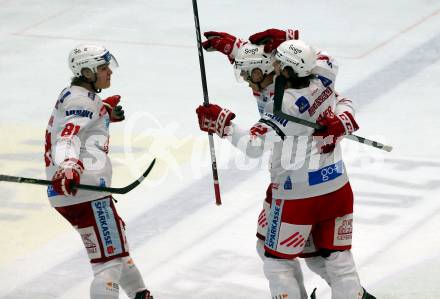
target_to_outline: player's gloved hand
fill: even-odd
[[[120,100],[121,96],[117,95],[115,95],[105,99],[102,101],[110,117],[111,122],[117,122],[125,120],[124,111],[121,106],[117,104],[121,101]]]
[[[292,29],[283,30],[277,29],[267,29],[267,30],[260,32],[254,34],[249,37],[249,41],[254,44],[260,45],[264,45],[264,50],[266,53],[270,53],[274,50],[283,42],[287,40],[299,39],[299,31]]]
[[[226,55],[229,59],[231,63],[233,63],[238,50],[242,45],[246,43],[245,41],[232,35],[224,32],[207,31],[209,32],[204,32],[204,36],[208,39],[202,43],[203,48],[207,51],[218,51]]]
[[[217,105],[213,104],[205,105],[201,105],[195,110],[198,116],[199,126],[201,130],[207,132],[211,133],[215,133],[222,138],[228,135],[227,128],[230,126],[231,120],[235,118],[235,114],[228,109],[224,109]]]
[[[328,153],[333,151],[337,142],[341,139],[342,136],[350,134],[354,132],[359,129],[359,127],[351,113],[346,111],[338,115],[332,114],[331,116],[327,116],[317,121],[324,128],[319,130],[315,130],[313,136],[323,137],[324,143],[321,149],[321,153]]]
[[[84,172],[84,168],[83,164],[79,159],[69,158],[62,162],[57,170],[53,176],[52,181],[53,188],[58,194],[68,196],[75,196],[77,192],[77,189],[72,189],[71,187],[72,183],[76,185],[80,183],[80,175]]]

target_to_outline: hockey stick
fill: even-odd
[[[118,188],[99,186],[88,185],[80,184],[78,185],[72,184],[71,188],[93,191],[106,192],[117,194],[125,194],[129,192],[139,185],[148,175],[152,169],[155,163],[156,159],[153,159],[146,171],[136,180],[130,184],[124,187]],[[32,178],[20,177],[4,175],[0,175],[0,181],[12,182],[19,183],[23,183],[41,185],[45,185],[47,186],[52,185],[52,181],[48,180],[36,179]]]
[[[197,4],[197,0],[192,0],[196,33],[198,50],[200,69],[202,84],[204,99],[204,104],[205,106],[209,104],[208,90],[207,85],[205,66],[204,62],[203,51],[201,40],[200,27],[198,12]],[[217,206],[222,204],[221,200],[219,183],[214,144],[213,135],[212,133],[208,133],[209,142],[211,157],[213,178],[214,182],[215,198]]]
[[[286,114],[282,112],[282,102],[284,93],[284,89],[286,82],[285,76],[277,76],[275,84],[274,107],[274,113],[275,115],[296,123],[313,128],[318,130],[323,129],[323,126],[313,122],[290,115]],[[392,152],[392,146],[382,144],[382,143],[367,139],[366,138],[351,134],[343,136],[346,138],[380,149],[388,152]]]

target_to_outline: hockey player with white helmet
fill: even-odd
[[[80,183],[101,186],[111,186],[112,168],[111,162],[107,154],[109,149],[109,124],[125,120],[124,112],[119,104],[120,96],[116,95],[103,100],[97,95],[102,89],[110,88],[113,69],[118,66],[116,59],[105,47],[92,44],[81,44],[72,50],[68,58],[68,64],[74,76],[69,87],[63,89],[57,100],[47,127],[44,158],[47,178],[53,180],[47,191],[50,203],[80,234],[92,266],[94,277],[90,289],[90,298],[95,299],[119,299],[119,285],[131,299],[152,299],[153,297],[146,288],[140,273],[129,254],[129,250],[125,235],[125,224],[117,212],[112,194],[92,191],[78,190],[71,186]]]
[[[253,34],[248,38],[253,44],[227,33],[210,31],[204,34],[209,39],[202,44],[209,51],[217,50],[228,56],[230,62],[234,64],[235,71],[244,77],[252,89],[257,101],[260,114],[263,116],[264,110],[262,111],[268,102],[272,101],[274,93],[274,72],[267,71],[273,69],[272,62],[278,46],[286,40],[296,40],[300,37],[298,30],[289,29],[285,30],[275,29],[269,29]],[[332,57],[324,52],[310,48],[310,51],[304,53],[311,55],[304,60],[305,61],[313,64],[304,68],[323,80],[327,77],[336,77],[338,66]],[[263,245],[267,229],[272,195],[272,190],[270,185],[266,192],[266,198],[264,202],[263,209],[258,217],[257,228],[257,250],[260,257],[263,257]],[[315,250],[312,241],[308,240],[304,253],[298,256],[304,257],[308,267],[319,275],[329,283],[328,277],[326,273],[324,260]],[[352,101],[339,95],[335,91],[336,101],[336,109],[341,112],[347,111],[353,113]],[[326,146],[329,151],[334,147],[333,140]],[[297,280],[301,281],[302,274],[297,276]],[[266,67],[268,59],[271,63],[270,67]],[[264,82],[257,85],[253,82]],[[302,290],[302,298],[304,298],[304,291]],[[331,64],[331,68],[327,67]],[[264,51],[261,51],[262,46]],[[251,77],[252,72],[254,76]]]
[[[262,116],[266,105],[273,95],[274,88],[274,84],[273,80],[274,72],[271,55],[264,52],[263,46],[254,45],[250,43],[246,43],[239,49],[234,62],[234,69],[236,78],[238,82],[247,82],[252,91],[257,103],[257,107],[261,117]]]
[[[200,130],[217,133],[221,138],[227,137],[237,148],[244,141],[245,147],[241,149],[251,157],[261,156],[268,143],[272,143],[271,166],[272,195],[265,239],[264,272],[269,281],[272,297],[301,298],[301,287],[295,276],[295,270],[289,262],[306,253],[306,240],[310,241],[315,252],[319,254],[318,263],[310,263],[310,266],[323,276],[332,288],[332,299],[357,299],[375,298],[362,289],[350,250],[351,244],[353,205],[353,197],[343,161],[339,141],[342,136],[353,132],[359,128],[353,116],[350,101],[342,101],[339,105],[334,88],[338,65],[328,56],[315,50],[302,41],[288,40],[278,45],[274,58],[274,65],[278,80],[284,80],[284,96],[281,103],[281,108],[284,113],[319,123],[326,128],[318,133],[311,129],[278,117],[273,111],[274,102],[268,102],[263,118],[248,131],[242,129],[231,121],[236,116],[232,112],[215,105],[197,107]],[[268,39],[268,32],[256,33],[269,44],[275,39]]]
[[[238,82],[247,82],[256,100],[258,111],[261,118],[264,114],[264,111],[267,103],[272,100],[274,93],[274,68],[272,64],[272,60],[271,53],[265,53],[263,45],[256,45],[225,32],[208,31],[204,33],[207,40],[202,43],[205,50],[210,51],[218,51],[228,56],[229,63],[233,64],[235,76]],[[267,228],[266,217],[266,210],[269,210],[269,198],[271,198],[271,186],[269,185],[266,192],[266,197],[263,204],[263,209],[259,215],[257,223],[257,240],[256,248],[258,255],[263,261],[264,257],[264,244],[265,232]],[[296,265],[291,267],[296,270],[295,275],[301,289],[301,299],[307,299],[307,292],[303,283],[303,275],[298,260],[294,260],[289,263]],[[291,38],[298,38],[299,34],[297,30],[288,30],[292,33]]]

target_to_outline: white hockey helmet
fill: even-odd
[[[90,44],[80,44],[71,51],[69,55],[68,60],[69,67],[73,73],[76,78],[82,76],[81,69],[88,68],[95,73],[97,72],[97,67],[106,64],[110,64],[112,68],[119,67],[118,63],[114,56],[104,47],[102,46]]]
[[[314,67],[316,63],[316,51],[310,46],[301,40],[289,40],[282,43],[278,46],[274,55],[274,59],[280,63],[281,70],[288,66],[290,66],[296,74],[300,77],[305,77],[311,75],[311,71]]]
[[[239,50],[235,57],[234,68],[236,77],[239,82],[243,81],[242,74],[250,78],[252,70],[256,68],[260,69],[264,75],[270,74],[274,69],[272,64],[271,55],[265,53],[263,44],[261,46],[249,43],[245,43]]]

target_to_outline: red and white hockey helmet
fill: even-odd
[[[69,67],[75,76],[76,77],[81,77],[81,69],[88,68],[96,73],[97,71],[97,67],[104,64],[110,64],[111,68],[119,67],[117,60],[115,58],[105,47],[97,45],[89,44],[81,44],[76,47],[71,51],[69,55],[68,60]]]
[[[250,78],[252,70],[257,68],[261,70],[264,76],[271,73],[274,69],[270,55],[266,54],[264,51],[264,45],[259,46],[251,43],[246,43],[239,49],[235,57],[234,68],[237,80],[242,81],[242,75],[245,75]]]
[[[316,63],[316,51],[310,46],[301,40],[289,40],[282,43],[277,47],[274,57],[280,64],[281,70],[288,66],[292,67],[293,71],[297,73],[298,77],[305,77],[311,74],[311,71],[314,67]]]

